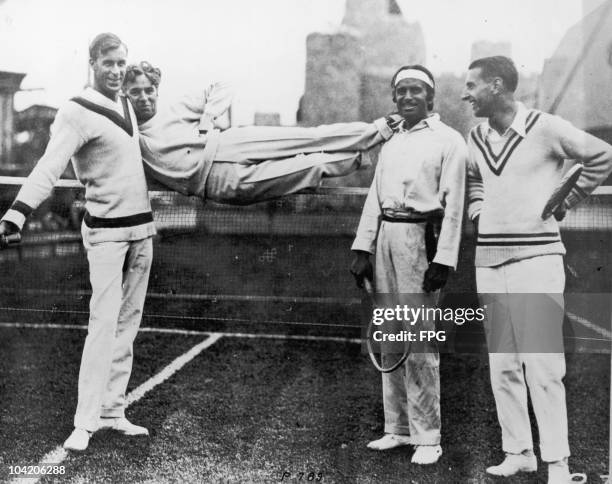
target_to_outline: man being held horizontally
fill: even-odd
[[[376,253],[374,280],[376,293],[399,298],[409,296],[417,305],[436,306],[437,290],[445,285],[450,268],[457,267],[465,189],[466,145],[460,134],[441,122],[437,114],[432,113],[435,88],[433,76],[426,68],[416,65],[402,67],[392,78],[392,95],[398,111],[404,120],[397,133],[382,146],[373,182],[367,197],[352,249],[357,254],[350,269],[357,281],[358,286],[362,287],[364,277],[371,279],[373,270],[369,255]],[[414,347],[405,362],[397,371],[382,374],[385,423],[385,436],[368,444],[370,449],[383,450],[410,444],[417,446],[411,462],[418,464],[434,464],[443,452],[440,446],[440,411],[439,356],[437,348]],[[428,224],[441,225],[437,245],[429,235]],[[419,329],[433,329],[433,321],[418,321]],[[433,260],[429,264],[428,257],[434,252]]]
[[[104,33],[97,36],[90,45],[90,64],[93,71],[93,88],[88,88],[60,108],[54,121],[51,137],[45,152],[19,192],[15,201],[0,222],[0,234],[8,234],[20,231],[27,216],[47,198],[71,158],[78,179],[85,187],[86,212],[81,231],[87,255],[92,289],[89,324],[81,361],[78,384],[78,401],[74,421],[74,430],[64,444],[65,449],[81,451],[87,448],[91,434],[101,428],[111,428],[127,435],[148,435],[147,429],[130,423],[125,417],[125,394],[132,368],[133,342],[140,324],[152,258],[152,237],[155,231],[139,147],[138,131],[134,114],[128,100],[119,95],[126,68],[127,48],[115,34]]]
[[[531,472],[537,470],[527,404],[528,387],[539,430],[541,458],[548,464],[548,483],[555,484],[571,482],[568,465],[569,450],[567,416],[563,379],[565,372],[562,332],[565,277],[563,263],[565,249],[560,237],[557,221],[607,177],[612,167],[612,146],[580,130],[561,118],[528,108],[513,99],[519,77],[511,59],[500,56],[477,59],[470,66],[462,99],[471,103],[476,116],[488,118],[469,132],[468,188],[469,216],[474,222],[477,234],[476,263],[476,280],[478,293],[500,298],[500,294],[509,294],[507,310],[498,310],[486,323],[491,382],[502,432],[502,445],[506,456],[502,463],[488,468],[487,473],[497,476],[509,476],[522,471]],[[574,189],[551,218],[542,221],[541,212],[548,198],[560,181],[565,158],[583,162],[584,169]],[[529,306],[537,307],[547,300],[553,301],[558,310],[529,312]]]
[[[159,112],[157,106],[161,71],[145,62],[128,67],[123,89],[131,101],[139,123],[142,156],[147,174],[165,186],[186,195],[193,195],[223,203],[246,204],[282,196],[304,189],[317,187],[323,177],[334,177],[350,174],[361,165],[360,151],[366,150],[391,137],[393,133],[389,125],[394,120],[381,118],[372,123],[355,122],[326,125],[313,128],[255,126],[229,129],[221,132],[214,128],[214,121],[230,107],[232,95],[224,83],[214,83],[195,96],[185,96],[178,102]]]

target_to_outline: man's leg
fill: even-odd
[[[78,389],[78,402],[74,420],[75,427],[94,432],[98,427],[98,421],[111,367],[115,337],[122,298],[122,266],[128,247],[128,242],[107,242],[90,245],[84,239],[89,265],[92,294],[90,302],[90,319],[80,367]]]
[[[219,134],[219,144],[214,159],[225,162],[248,163],[257,163],[271,159],[292,158],[301,154],[330,152],[365,151],[391,137],[392,132],[382,118],[372,123],[355,122],[349,123],[340,123],[309,128],[297,127],[274,127],[254,126],[238,128],[231,128]]]
[[[404,364],[395,371],[390,373],[382,373],[382,382],[384,417],[385,421],[384,432],[391,435],[398,436],[394,439],[398,445],[404,445],[409,442],[410,428],[405,378],[406,372]],[[398,296],[398,277],[392,252],[392,243],[396,235],[394,231],[395,227],[388,223],[382,222],[377,240],[375,267],[375,288],[380,303],[384,306],[391,306]],[[398,349],[394,348],[392,354],[381,355],[382,361],[385,365],[392,364],[401,356],[397,353]],[[383,450],[387,447],[384,438],[377,441],[371,442],[368,447]],[[386,350],[381,346],[382,351]]]
[[[518,344],[521,349],[521,358],[525,366],[525,373],[531,399],[539,429],[542,460],[546,462],[560,461],[570,456],[565,391],[562,379],[565,375],[565,359],[562,335],[565,276],[562,255],[550,255],[531,258],[512,264],[509,280],[511,292],[516,293],[522,290],[524,303],[517,307],[517,311],[524,317],[516,320],[520,327],[518,333],[523,341]]]
[[[125,414],[125,394],[132,369],[133,355],[133,342],[137,334],[141,321],[143,308],[145,300],[153,252],[152,237],[141,240],[129,242],[129,247],[126,258],[123,275],[123,296],[114,343],[112,364],[106,392],[103,404],[101,418],[123,418]]]
[[[383,374],[383,393],[385,412],[385,431],[391,433],[410,434],[410,442],[418,446],[411,462],[421,464],[435,463],[442,452],[439,446],[441,424],[440,411],[439,356],[435,347],[427,345],[413,345],[405,364],[395,372]],[[415,307],[435,305],[436,294],[423,295],[422,286],[424,274],[428,266],[425,247],[425,224],[382,222],[379,232],[376,257],[376,287],[377,293],[390,296],[389,300],[394,300],[399,304]],[[416,330],[432,328],[426,324]],[[398,355],[389,355],[396,359]]]
[[[511,301],[506,293],[507,289],[507,264],[497,267],[476,267],[476,279],[478,291],[481,297],[481,302],[487,306],[487,315],[485,326],[489,356],[491,385],[496,405],[498,419],[502,432],[502,447],[507,456],[500,465],[489,467],[486,472],[494,475],[509,476],[521,471],[536,471],[537,463],[532,452],[533,442],[527,404],[527,391],[522,364],[517,350],[510,307]]]
[[[206,189],[205,198],[222,203],[241,204],[248,204],[275,198],[294,193],[302,190],[315,188],[319,186],[323,178],[341,176],[349,174],[356,170],[359,166],[360,154],[352,152],[318,153],[306,155],[300,155],[287,159],[270,160],[255,164],[214,162],[206,182]]]

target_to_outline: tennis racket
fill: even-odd
[[[576,184],[583,170],[583,165],[579,164],[576,164],[569,169],[564,176],[549,198],[542,212],[541,217],[544,221],[551,216],[555,211],[564,201]]]
[[[4,234],[0,235],[0,250],[13,246],[18,245],[21,241],[21,233],[14,233],[12,234]]]
[[[403,351],[399,359],[389,366],[384,366],[382,355],[382,348],[380,351],[380,363],[378,360],[372,343],[373,339],[373,331],[374,325],[373,320],[371,317],[367,328],[366,341],[366,345],[371,362],[378,371],[384,373],[389,373],[394,371],[402,365],[406,360],[409,354],[408,344],[404,344]],[[373,286],[370,280],[364,277],[364,287],[371,301],[373,307],[375,307],[376,303]]]

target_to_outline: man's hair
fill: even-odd
[[[90,44],[89,49],[89,55],[92,60],[96,60],[100,56],[105,54],[109,51],[123,46],[127,53],[127,47],[116,34],[106,32],[97,35]]]
[[[395,81],[397,77],[402,71],[411,69],[412,70],[417,70],[423,72],[431,81],[435,87],[435,80],[433,74],[425,67],[419,64],[415,64],[413,65],[406,65],[401,67],[396,71],[392,77],[391,82],[391,87],[393,92],[395,89]],[[426,88],[428,104],[427,107],[429,111],[433,110],[434,105],[433,101],[435,92],[434,88],[426,84],[425,86]]]
[[[489,57],[486,57],[475,60],[469,65],[469,69],[481,68],[481,77],[487,80],[497,77],[501,78],[504,84],[504,87],[510,92],[515,92],[518,84],[518,73],[514,63],[510,58],[503,56],[493,56]]]
[[[126,70],[126,74],[123,81],[123,86],[130,82],[134,81],[138,76],[143,75],[148,78],[152,85],[158,88],[161,81],[161,70],[155,67],[146,61],[143,61],[138,64],[132,64],[128,66]]]

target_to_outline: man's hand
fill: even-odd
[[[358,288],[364,288],[364,277],[371,281],[373,278],[373,270],[372,265],[369,259],[369,253],[362,251],[355,251],[356,255],[352,262],[350,269],[351,273],[354,277]]]
[[[385,117],[385,120],[388,127],[394,132],[398,132],[403,123],[404,119],[404,118],[397,113],[391,113]]]
[[[13,223],[8,221],[0,221],[0,249],[6,247],[10,245],[19,243],[21,239],[20,232],[19,228]]]
[[[446,283],[448,276],[449,272],[449,268],[448,266],[432,262],[429,267],[425,273],[422,287],[424,291],[428,293],[439,289],[443,287]]]
[[[564,202],[558,205],[553,212],[553,214],[554,218],[558,221],[562,221],[565,217],[567,212],[567,207],[564,200]]]
[[[4,221],[0,221],[0,235],[8,235],[20,232],[19,228],[13,223],[12,222],[3,220]]]

